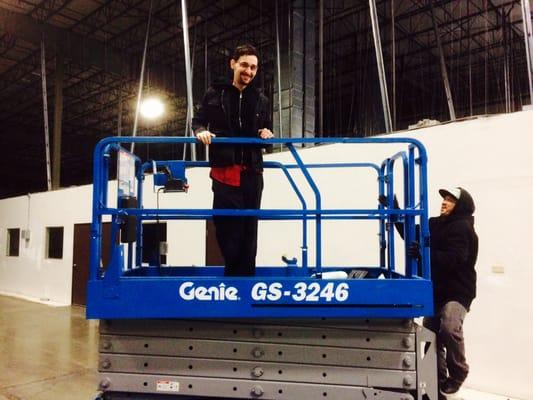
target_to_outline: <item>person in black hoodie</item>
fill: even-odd
[[[435,316],[424,318],[424,326],[436,332],[437,336],[438,375],[440,392],[441,396],[454,394],[458,391],[467,376],[469,369],[465,356],[465,349],[463,333],[463,321],[476,295],[476,274],[475,267],[478,251],[478,238],[474,228],[474,216],[475,206],[472,197],[465,189],[459,187],[447,189],[440,189],[439,193],[443,198],[440,217],[430,218],[429,225],[431,240],[430,250],[431,254],[431,267],[434,292]]]
[[[223,137],[242,137],[268,139],[272,137],[270,111],[267,97],[251,84],[258,70],[259,64],[259,56],[257,51],[252,45],[241,45],[236,48],[230,61],[233,77],[232,81],[218,80],[207,90],[200,107],[193,120],[193,129],[198,140],[209,147],[209,155],[213,195],[213,209],[259,209],[263,187],[263,147],[256,145],[228,144],[211,144],[211,139],[216,136]],[[258,217],[243,217],[213,216],[217,240],[224,259],[226,276],[250,276],[255,274],[255,261],[257,250],[257,239]]]
[[[423,325],[437,334],[437,344],[439,400],[457,392],[466,378],[470,367],[466,364],[463,330],[463,321],[476,295],[476,274],[475,267],[478,251],[478,238],[474,228],[474,202],[469,192],[461,187],[447,189],[440,189],[439,193],[443,197],[440,216],[429,218],[431,275],[433,287],[435,311],[434,316],[424,318]],[[409,257],[419,258],[420,252],[418,241],[407,244],[406,250]],[[395,226],[401,237],[404,238],[404,224],[398,221]],[[387,196],[380,196],[379,201],[383,206],[388,207]],[[397,209],[399,205],[395,195],[392,206]]]

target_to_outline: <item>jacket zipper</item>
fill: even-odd
[[[242,118],[241,114],[242,106],[242,91],[240,91],[239,96],[239,103],[238,116],[240,129],[242,130]],[[244,147],[241,143],[240,148],[241,146],[241,165],[244,165]]]
[[[239,123],[240,129],[242,129],[242,123],[241,112],[242,96],[242,92],[240,92],[239,97],[239,115],[238,113]]]

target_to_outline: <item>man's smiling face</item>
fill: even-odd
[[[253,55],[244,55],[240,56],[238,60],[231,59],[230,65],[234,72],[233,81],[234,85],[242,90],[251,83],[255,76],[257,72],[258,66],[258,58]]]

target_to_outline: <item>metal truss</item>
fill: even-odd
[[[72,140],[73,148],[63,147],[63,172],[76,164],[82,147],[94,143],[96,138],[117,133],[120,108],[122,133],[130,134],[133,106],[130,102],[136,93],[149,1],[143,0],[0,0],[0,127],[0,137],[8,127],[19,126],[33,130],[35,137],[42,137],[42,93],[40,72],[39,43],[43,31],[47,48],[48,101],[52,108],[54,103],[55,54],[62,50],[65,61],[63,89],[63,136],[65,141]],[[458,114],[469,115],[476,110],[511,110],[528,100],[526,62],[519,0],[434,0],[435,15]],[[353,116],[333,118],[325,123],[331,133],[341,131],[356,135],[366,135],[380,132],[380,126],[371,121],[378,119],[379,105],[361,100],[377,98],[378,89],[367,0],[333,0],[326,3],[324,19],[324,97],[331,106]],[[440,85],[439,56],[431,19],[430,0],[394,0],[395,37],[393,41],[391,0],[376,1],[386,73],[390,75],[394,64],[397,85],[404,100],[399,99],[397,120],[401,128],[425,116],[442,116],[446,106]],[[232,49],[238,42],[251,41],[258,46],[262,55],[262,82],[268,91],[273,85],[275,53],[274,3],[269,0],[198,0],[188,2],[188,10],[196,101],[209,80],[227,71],[227,60]],[[184,57],[179,1],[157,0],[154,8],[147,62],[148,87],[157,89],[174,101],[169,120],[149,129],[151,134],[158,134],[168,129],[178,133],[183,129]],[[289,12],[298,10],[299,2],[282,2],[280,22],[283,28],[289,25]],[[36,144],[33,151],[39,152],[40,145]]]

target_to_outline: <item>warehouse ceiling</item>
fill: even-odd
[[[143,93],[157,93],[165,99],[168,108],[164,120],[157,123],[139,122],[138,135],[183,135],[186,115],[185,63],[180,0],[0,0],[0,144],[2,148],[0,198],[46,190],[47,180],[42,63],[45,59],[46,100],[51,159],[54,154],[54,130],[61,129],[61,154],[60,187],[91,183],[92,148],[99,139],[112,135],[131,135],[149,15],[152,15],[147,49]],[[520,0],[433,1],[425,0],[389,0],[376,2],[394,127],[397,131],[424,118],[446,121],[450,116],[444,89],[440,59],[432,17],[432,6],[441,41],[457,119],[479,114],[515,111],[530,103]],[[319,134],[329,136],[365,136],[385,132],[368,0],[324,0],[324,129]],[[215,77],[227,73],[228,58],[235,45],[245,42],[255,43],[262,56],[262,68],[259,80],[271,97],[276,68],[275,0],[196,0],[188,2],[188,20],[193,68],[194,103],[199,102],[208,82]],[[290,24],[290,12],[312,10],[318,36],[319,1],[279,1],[279,25]],[[165,156],[181,157],[181,149],[167,147]],[[162,150],[143,148],[147,156]]]

